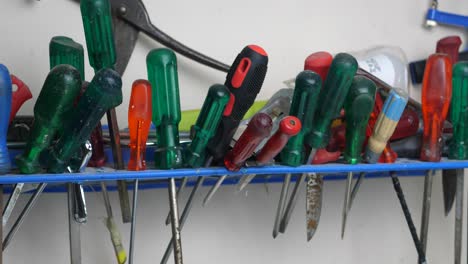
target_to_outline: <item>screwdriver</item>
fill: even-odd
[[[320,76],[313,71],[305,70],[298,74],[295,81],[295,87],[289,115],[297,117],[300,121],[302,125],[301,131],[295,136],[291,137],[286,145],[280,153],[281,160],[281,164],[289,166],[298,166],[302,164],[305,157],[303,144],[305,135],[310,132],[313,119],[314,113],[322,83]],[[280,225],[288,190],[292,175],[287,173],[284,180],[276,213],[273,231],[273,238],[277,237],[279,231]]]
[[[320,92],[316,110],[314,113],[314,117],[310,119],[311,125],[311,129],[304,139],[304,144],[311,149],[309,156],[306,160],[306,164],[310,164],[314,158],[317,149],[325,147],[328,142],[328,136],[332,119],[339,116],[345,99],[354,76],[356,73],[358,66],[356,59],[352,56],[346,53],[339,53],[333,59],[326,79],[323,84],[323,88]],[[306,177],[303,173],[296,183],[284,213],[280,228],[280,232],[284,233],[288,224],[297,200],[296,195],[298,189]],[[308,178],[311,179],[316,178],[314,175]],[[314,232],[308,232],[309,235]]]
[[[273,132],[277,130],[279,125],[279,121],[288,113],[291,106],[291,100],[293,92],[293,89],[285,88],[279,90],[275,93],[272,96],[268,101],[257,113],[264,113],[269,115],[273,121],[273,126],[271,135],[260,142],[254,152],[257,153],[264,147],[269,137],[273,136]],[[230,146],[233,147],[239,138],[245,130],[251,118],[249,118],[241,121],[231,141]],[[204,207],[209,201],[221,184],[221,179],[215,183],[219,183],[219,185],[215,185],[211,188],[203,202]],[[238,182],[238,190],[240,185],[246,186],[255,176],[255,174],[249,174],[241,177]],[[227,176],[226,175],[219,177],[223,179]]]
[[[243,166],[245,161],[252,155],[255,149],[261,141],[269,135],[271,131],[272,127],[272,120],[270,116],[264,113],[257,113],[251,120],[247,128],[241,136],[235,145],[233,149],[228,152],[225,157],[224,162],[226,168],[231,171],[237,171]]]
[[[423,136],[423,141],[421,149],[420,159],[424,161],[438,162],[441,158],[442,146],[442,135],[443,125],[448,113],[452,92],[452,67],[449,56],[445,54],[440,54],[436,53],[428,57],[423,80],[422,91],[422,112],[424,125]],[[426,252],[428,227],[429,223],[430,206],[432,186],[433,172],[429,170],[425,176],[424,185],[423,208],[422,215],[420,239],[423,246],[423,251]]]
[[[152,111],[152,90],[150,83],[146,80],[137,80],[133,82],[130,100],[129,104],[128,117],[130,140],[129,146],[130,150],[130,157],[127,169],[131,171],[138,171],[146,169],[145,153],[146,151],[146,143],[148,136],[151,123]],[[138,192],[138,179],[134,179],[134,184],[133,203],[129,254],[129,264],[133,264],[134,242],[135,238],[136,216],[136,211]]]
[[[367,145],[364,160],[369,163],[377,163],[382,153],[389,152],[390,148],[388,142],[394,132],[398,122],[408,102],[408,95],[406,91],[398,88],[394,88],[390,92],[377,118],[377,120],[373,128],[372,134]],[[395,171],[391,171],[390,173],[395,190],[401,206],[418,254],[419,259],[419,263],[425,263],[426,259],[425,254],[417,234],[416,229],[399,180]],[[391,156],[387,153],[387,157],[390,156],[389,160],[384,161],[388,163],[394,162]]]
[[[228,89],[230,93],[229,100],[225,108],[218,127],[215,134],[208,142],[204,159],[203,167],[209,167],[213,161],[222,159],[229,148],[229,144],[242,118],[253,103],[264,81],[267,69],[268,59],[268,55],[260,46],[254,45],[248,45],[238,54],[231,67],[226,77],[225,85]],[[195,195],[205,179],[205,177],[199,177],[191,193],[182,213],[181,222],[186,220],[190,211]],[[161,263],[166,263],[172,247],[168,247]]]
[[[346,128],[346,145],[344,153],[344,158],[347,163],[352,164],[358,164],[361,160],[361,153],[365,137],[365,132],[371,112],[373,111],[375,99],[376,87],[375,83],[369,79],[363,76],[355,76],[346,98],[344,106],[345,110]],[[341,236],[343,239],[345,230],[348,211],[349,211],[349,207],[351,191],[351,186],[353,178],[353,173],[349,172],[347,176],[346,190],[345,195],[343,211]]]
[[[274,135],[270,138],[261,150],[256,156],[256,162],[252,165],[259,166],[263,166],[269,163],[277,156],[287,143],[290,138],[296,135],[300,132],[302,127],[301,123],[299,119],[293,116],[287,116],[281,120],[278,128]],[[255,174],[250,174],[246,177],[240,179],[237,191],[240,191],[248,185],[255,176]]]
[[[229,100],[230,96],[229,90],[226,86],[219,84],[215,84],[210,87],[196,122],[194,126],[193,125],[194,136],[191,142],[184,151],[184,160],[188,167],[197,168],[203,166],[206,153],[206,147],[210,139],[214,136],[219,125],[225,108]],[[196,193],[203,183],[205,177],[198,177],[196,183],[191,192],[180,218],[180,230],[182,230],[193,204],[194,198]],[[162,258],[161,263],[166,263],[172,251],[172,239],[171,239]]]
[[[209,140],[213,137],[221,119],[221,116],[229,100],[229,91],[226,86],[219,84],[214,84],[209,90],[202,109],[204,112],[201,111],[197,120],[199,120],[193,128],[194,137],[185,155],[185,162],[189,167],[198,168],[202,166],[205,158],[205,150]],[[203,177],[197,177],[197,183],[191,192],[189,197],[193,197],[192,194],[194,195],[204,181]],[[189,178],[185,177],[182,181],[177,194],[177,198],[184,188]],[[190,211],[192,200],[189,199],[184,208],[183,212]],[[170,224],[170,213],[166,218],[166,225]],[[196,133],[201,133],[197,137]]]
[[[95,73],[104,68],[113,68],[116,61],[116,57],[115,46],[112,28],[112,21],[111,10],[109,0],[81,0],[80,7],[87,46],[89,63],[93,68]],[[107,113],[107,119],[108,123],[115,169],[121,170],[124,169],[124,165],[121,151],[119,129],[115,109],[111,108]],[[120,179],[117,183],[123,223],[127,223],[131,221],[129,198],[127,190],[126,181]],[[97,131],[93,132],[93,142],[103,142],[102,135],[102,130],[99,122],[97,126]],[[99,143],[93,146],[93,155],[97,153],[104,153],[103,148]],[[102,161],[103,157],[96,157]],[[91,163],[96,160],[92,158]]]
[[[443,194],[445,210],[445,213],[447,216],[451,208],[455,199],[456,194],[457,180],[456,173],[457,175],[457,169],[453,170],[443,170],[442,176]],[[453,65],[458,62],[459,54],[459,49],[462,43],[461,37],[457,36],[449,36],[439,40],[437,43],[436,50],[437,53],[442,53],[447,54],[450,58]],[[449,188],[453,186],[453,189]]]
[[[39,157],[42,152],[50,146],[51,141],[62,127],[64,122],[68,119],[73,110],[73,103],[81,88],[81,82],[80,73],[74,67],[67,65],[58,65],[51,70],[46,79],[34,107],[34,117],[35,121],[32,128],[30,135],[23,153],[16,158],[16,163],[19,168],[21,173],[29,174],[36,173],[40,171]]]
[[[468,61],[457,62],[453,67],[453,74],[452,85],[453,85],[450,115],[453,128],[453,135],[449,147],[449,159],[464,160],[468,158],[468,129],[467,125],[468,119]],[[463,199],[464,177],[464,169],[457,169],[456,179],[457,183],[456,196],[455,239],[455,263],[457,264],[461,263],[462,230],[463,216]]]
[[[11,163],[7,146],[7,134],[9,122],[10,113],[11,109],[12,93],[12,83],[9,72],[6,66],[0,63],[0,175],[8,173],[10,171]]]
[[[32,98],[32,95],[30,91],[28,86],[21,80],[17,77],[12,74],[10,75],[11,79],[12,85],[16,85],[17,89],[12,93],[11,108],[9,121],[11,124],[11,122],[14,118],[21,107],[26,101]]]
[[[176,54],[168,49],[154,49],[146,57],[148,77],[153,90],[152,94],[153,100],[153,124],[155,125],[158,142],[158,147],[155,152],[155,166],[159,169],[174,169],[182,167],[183,163],[182,158],[182,152],[179,141],[179,135],[178,126],[181,116]],[[169,196],[173,242],[173,246],[175,250],[174,258],[175,264],[183,264],[179,220],[178,207],[176,193],[176,186],[174,178],[169,178]]]
[[[207,155],[205,159],[205,167],[209,167],[212,162],[219,163],[223,161],[224,156],[229,149],[229,145],[243,117],[253,103],[263,84],[267,72],[268,56],[264,49],[256,45],[248,45],[238,54],[231,67],[226,77],[225,86],[230,90],[230,99],[223,114],[219,127],[214,136],[209,142],[207,148]],[[207,203],[224,180],[225,176],[221,176],[203,201],[203,206]]]

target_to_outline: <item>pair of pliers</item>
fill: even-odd
[[[224,72],[228,72],[229,66],[188,47],[174,39],[156,27],[151,21],[142,0],[109,0],[111,5],[114,30],[114,36],[117,53],[117,59],[115,67],[116,71],[121,74],[124,72],[135,46],[139,32],[141,31],[156,41],[182,55],[190,59],[207,66]],[[80,0],[73,0],[76,2],[80,2]]]

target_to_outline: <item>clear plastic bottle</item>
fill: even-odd
[[[360,68],[365,70],[379,78],[391,86],[400,88],[409,92],[409,83],[408,62],[405,53],[401,48],[394,46],[375,46],[362,51],[352,52],[351,53],[357,60]]]

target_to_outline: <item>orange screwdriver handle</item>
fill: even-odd
[[[32,98],[32,95],[30,91],[28,86],[21,80],[17,77],[13,75],[10,75],[11,79],[13,85],[16,85],[17,88],[15,92],[14,90],[12,96],[11,109],[9,119],[10,124],[11,122],[23,104],[28,100]]]
[[[152,116],[152,95],[150,83],[146,80],[137,80],[133,83],[129,105],[128,118],[130,142],[129,144],[130,152],[130,157],[128,165],[128,170],[137,171],[146,169],[145,155],[146,147]]]
[[[440,161],[442,149],[442,135],[443,125],[448,113],[452,94],[452,67],[451,60],[447,54],[435,53],[428,58],[424,74],[422,89],[422,110],[424,126],[422,146],[420,160],[427,161],[435,162]]]
[[[257,156],[256,159],[257,165],[263,165],[269,163],[284,147],[287,143],[289,139],[293,136],[297,135],[300,131],[302,127],[300,120],[296,117],[292,116],[287,116],[281,120],[277,131],[268,141]]]

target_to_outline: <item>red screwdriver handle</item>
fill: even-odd
[[[11,122],[23,104],[28,100],[32,98],[32,95],[30,91],[28,86],[20,79],[14,75],[10,75],[13,86],[17,87],[16,91],[13,91],[12,98],[11,110],[10,112],[9,121],[11,124]]]
[[[396,152],[392,150],[389,143],[388,142],[382,153],[378,161],[380,163],[394,163],[396,160],[398,156]]]
[[[231,171],[236,171],[240,169],[245,161],[253,154],[255,149],[262,140],[268,136],[269,136],[272,128],[272,121],[271,117],[267,114],[263,113],[257,113],[250,121],[246,129],[240,137],[234,146],[232,150],[228,152],[224,159],[224,163],[227,169]]]
[[[423,79],[422,92],[422,110],[424,126],[423,136],[423,140],[420,160],[435,162],[440,161],[442,149],[442,135],[443,125],[448,113],[452,92],[452,67],[450,57],[445,54],[437,53],[432,55],[428,58]]]
[[[269,163],[284,147],[287,143],[289,139],[293,136],[297,135],[300,131],[302,127],[300,120],[296,117],[292,116],[287,116],[281,120],[277,132],[269,139],[256,158],[257,165],[263,165]]]
[[[436,53],[442,53],[446,54],[450,57],[452,64],[454,64],[459,61],[458,60],[459,54],[459,49],[462,43],[461,38],[458,36],[451,36],[440,39],[437,43],[436,50]]]
[[[304,63],[304,70],[308,70],[313,71],[320,75],[322,82],[324,83],[333,59],[333,57],[330,53],[323,51],[319,52],[316,52],[312,54],[307,57]]]

